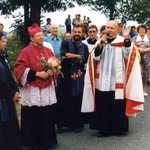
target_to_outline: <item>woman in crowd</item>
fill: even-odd
[[[144,96],[148,96],[148,94],[146,92],[147,83],[150,82],[150,52],[149,54],[150,50],[150,39],[147,35],[146,32],[147,34],[147,26],[145,25],[141,25],[137,27],[137,29],[138,35],[134,36],[132,39],[133,43],[134,42],[138,49],[141,55],[141,62],[142,72],[143,88],[143,94]]]

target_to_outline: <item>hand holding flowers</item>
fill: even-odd
[[[47,70],[48,75],[50,76],[54,74],[54,71],[52,69],[50,70],[51,69]]]
[[[54,75],[60,73],[63,77],[63,75],[61,71],[61,67],[60,62],[61,64],[60,60],[53,56],[54,57],[50,57],[47,62],[44,57],[40,58],[40,61],[43,66],[44,66],[43,71],[47,72],[49,75],[53,75],[54,73]]]
[[[50,77],[49,73],[48,73],[44,71],[38,71],[40,72],[36,72],[36,77],[43,78],[41,79],[45,80]]]

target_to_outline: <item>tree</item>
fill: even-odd
[[[121,11],[120,12],[122,17],[120,18],[124,23],[127,20],[132,20],[136,21],[141,24],[148,24],[146,25],[150,26],[150,1],[148,0],[126,0],[122,1],[122,6],[123,10]]]
[[[120,0],[81,0],[77,2],[79,3],[77,4],[84,6],[90,6],[92,10],[99,11],[100,11],[105,14],[108,19],[109,17],[109,20],[113,20],[118,14],[118,12],[117,11]]]
[[[1,14],[5,14],[6,15],[10,14],[15,10],[21,7],[21,5],[24,9],[24,17],[24,22],[21,22],[22,21],[23,21],[21,18],[20,21],[20,23],[17,27],[17,30],[21,28],[22,29],[20,30],[24,32],[21,34],[25,35],[27,33],[27,29],[31,24],[36,23],[40,25],[41,21],[41,13],[44,12],[53,12],[57,10],[67,10],[65,9],[70,8],[74,7],[74,6],[73,2],[76,0],[67,0],[69,1],[63,0],[2,0],[4,1],[0,1],[0,6]],[[26,42],[28,45],[28,41],[23,41]],[[16,27],[16,26],[14,23],[13,25]],[[24,39],[24,37],[20,38],[23,39]],[[21,24],[21,27],[20,26]],[[19,33],[20,35],[20,32]]]
[[[30,24],[35,23],[35,22],[40,25],[41,12],[53,12],[57,10],[66,10],[68,8],[74,7],[74,4],[72,2],[76,1],[74,0],[67,0],[69,1],[61,0],[28,0],[6,0],[4,1],[0,1],[0,6],[1,14],[10,14],[15,10],[21,7],[21,5],[24,9],[24,14],[25,18],[24,19],[26,25],[26,22],[30,22]]]
[[[105,14],[108,19],[109,17],[109,20],[116,19],[120,20],[120,22],[126,23],[126,21],[131,20],[137,21],[138,23],[142,23],[146,24],[150,26],[150,6],[150,1],[148,0],[81,0],[77,2],[79,3],[77,4],[84,6],[90,6],[92,10],[99,11],[100,11]]]
[[[7,50],[8,48],[7,54],[8,52],[8,58],[7,59],[9,63],[11,70],[12,71],[13,71],[14,65],[18,55],[20,51],[25,45],[23,45],[21,41],[19,36],[13,35],[15,36],[8,37],[8,41],[9,41],[7,44]]]

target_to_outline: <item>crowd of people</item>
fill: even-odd
[[[65,20],[66,32],[63,37],[58,36],[59,29],[57,24],[51,23],[51,19],[47,17],[47,21],[44,32],[40,26],[35,23],[28,27],[28,31],[31,41],[28,46],[22,49],[19,54],[15,63],[14,70],[15,81],[11,73],[4,54],[0,56],[0,150],[21,150],[25,148],[28,150],[48,150],[55,147],[59,141],[57,141],[57,134],[62,134],[67,131],[80,132],[84,129],[84,124],[89,123],[89,129],[98,130],[97,137],[104,137],[114,135],[124,135],[128,133],[129,129],[129,118],[137,116],[135,115],[143,110],[144,96],[149,96],[146,91],[147,83],[150,82],[150,30],[146,25],[132,26],[125,28],[125,24],[119,24],[114,20],[109,21],[99,29],[93,24],[89,17],[83,16],[83,21],[80,14],[76,14],[72,20],[70,13]],[[6,50],[6,43],[5,34],[0,30],[0,54]],[[16,114],[15,101],[20,101],[21,107],[21,125],[19,126]],[[57,66],[61,66],[59,72]]]

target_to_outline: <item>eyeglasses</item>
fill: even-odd
[[[96,33],[96,30],[90,30],[87,32],[92,33]]]

